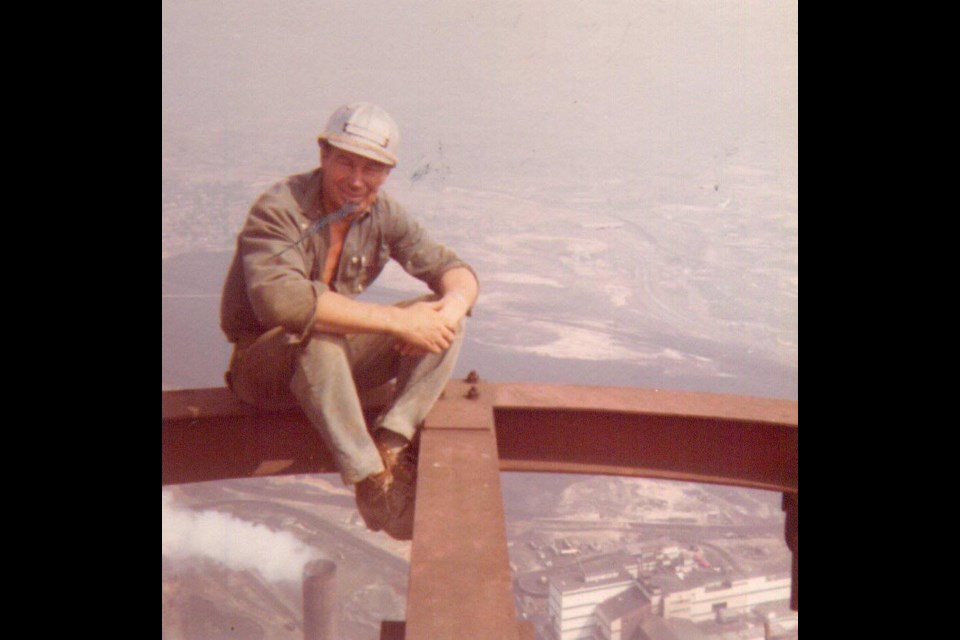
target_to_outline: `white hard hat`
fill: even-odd
[[[336,110],[329,120],[324,131],[318,139],[339,148],[377,161],[393,167],[398,163],[397,150],[399,143],[399,130],[395,122],[385,110],[371,103],[360,102],[348,104]]]

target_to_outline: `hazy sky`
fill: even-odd
[[[482,293],[462,359],[478,358],[501,379],[545,373],[544,382],[566,374],[571,382],[688,388],[797,398],[798,384],[798,8],[795,2],[742,1],[468,2],[353,2],[164,0],[162,33],[163,255],[165,261],[164,362],[196,357],[215,362],[202,384],[220,384],[227,346],[217,335],[216,301],[227,257],[186,267],[187,256],[228,254],[251,201],[271,182],[317,165],[316,136],[331,111],[349,101],[368,100],[384,105],[401,125],[401,162],[385,187],[481,272]],[[165,364],[164,386],[198,385],[198,377],[178,381]],[[401,278],[388,272],[380,284],[402,290]],[[189,338],[208,330],[199,347],[217,349],[201,355]],[[172,290],[167,275],[178,268],[186,274]]]
[[[559,169],[563,180],[585,180],[636,172],[646,166],[688,162],[744,139],[764,144],[768,159],[795,180],[797,156],[798,10],[794,2],[645,1],[569,2],[351,2],[166,0],[163,5],[163,107],[165,134],[176,135],[181,129],[252,130],[291,140],[313,138],[330,111],[346,102],[364,98],[384,105],[403,126],[403,167],[434,154],[439,142],[461,181],[538,180]],[[313,149],[303,144],[306,160]]]

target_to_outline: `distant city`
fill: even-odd
[[[504,482],[505,503],[516,515],[508,520],[508,536],[518,616],[533,623],[538,640],[718,640],[778,638],[798,638],[798,614],[790,609],[790,555],[783,538],[783,519],[778,494],[707,485],[610,476],[555,476],[553,482],[566,481],[551,492],[549,475],[540,480],[515,474]],[[523,514],[522,506],[511,502],[519,492],[544,495],[545,503],[538,513]]]
[[[534,623],[539,640],[652,640],[734,638],[798,638],[798,613],[789,610],[790,575],[786,572],[736,577],[735,560],[730,553],[713,544],[627,543],[625,539],[642,537],[638,529],[625,537],[616,551],[602,552],[599,544],[577,536],[558,536],[547,546],[528,540],[526,544],[546,568],[521,571],[515,560],[512,565],[515,575],[515,596],[520,617]],[[769,547],[762,544],[752,547],[758,555],[770,554]],[[525,555],[515,548],[514,556]],[[743,534],[726,533],[736,538]]]
[[[510,557],[518,619],[531,622],[539,640],[746,640],[798,638],[798,614],[789,609],[790,556],[783,539],[783,519],[775,493],[633,478],[534,474],[503,474]],[[313,557],[325,557],[337,563],[338,616],[343,640],[376,640],[383,620],[404,620],[410,545],[365,529],[356,512],[351,495],[333,475],[312,475],[183,485],[166,491],[164,518],[186,530],[182,546],[165,544],[163,559],[163,638],[188,640],[304,638],[300,582],[304,565]],[[196,520],[197,530],[177,519],[187,513]],[[210,547],[195,546],[205,538]]]

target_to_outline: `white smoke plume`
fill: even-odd
[[[172,559],[182,559],[199,556],[210,558],[236,570],[255,569],[265,578],[272,581],[286,580],[300,582],[303,568],[308,561],[320,557],[319,553],[308,547],[291,534],[284,532],[275,532],[262,525],[245,521],[226,514],[213,511],[194,512],[174,504],[172,492],[162,490],[162,555]]]

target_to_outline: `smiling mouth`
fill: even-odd
[[[352,193],[348,191],[342,191],[342,196],[347,200],[356,201],[363,200],[366,196],[366,194],[362,192],[358,193]]]

